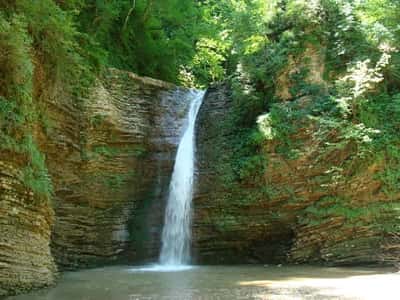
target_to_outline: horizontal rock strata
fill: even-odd
[[[23,160],[15,153],[0,153],[0,295],[20,292],[53,284],[57,275],[56,262],[60,270],[90,267],[123,261],[154,260],[158,256],[165,201],[176,150],[188,107],[188,90],[160,81],[112,69],[95,83],[89,98],[79,101],[63,93],[62,82],[46,88],[44,79],[37,80],[35,105],[40,106],[42,124],[35,124],[35,139],[41,151],[46,157],[46,166],[50,175],[54,191],[51,201],[43,201],[22,183]]]
[[[291,145],[296,145],[296,157],[288,158],[277,149],[279,142],[274,140],[266,141],[261,154],[266,158],[267,166],[262,176],[256,175],[251,179],[252,183],[238,182],[228,186],[224,177],[229,176],[233,154],[232,131],[229,127],[223,125],[230,117],[232,105],[229,87],[221,86],[209,90],[199,114],[197,143],[198,147],[198,186],[194,202],[195,218],[193,227],[194,247],[198,262],[217,263],[241,263],[245,262],[280,263],[321,263],[334,265],[375,264],[385,262],[383,249],[391,249],[382,227],[393,223],[394,217],[384,211],[393,203],[384,191],[376,175],[383,167],[358,157],[358,149],[350,142],[343,143],[343,147],[328,147],[342,142],[333,129],[318,136],[316,124],[311,121],[303,121],[301,128],[291,137]],[[282,103],[282,105],[298,105],[299,109],[308,105],[300,99],[294,102]]]
[[[2,153],[0,156],[0,296],[10,294],[16,293],[53,284],[57,275],[57,269],[50,251],[49,245],[50,241],[51,227],[54,217],[53,209],[49,206],[47,202],[43,202],[21,183],[21,166],[18,162],[16,154]]]

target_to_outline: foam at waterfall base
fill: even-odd
[[[195,268],[195,266],[187,265],[168,265],[154,264],[152,265],[137,267],[128,270],[131,272],[179,272],[191,270]]]

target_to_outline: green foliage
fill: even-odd
[[[4,15],[0,14],[0,48],[2,49],[0,57],[0,146],[2,151],[12,151],[21,155],[27,161],[21,179],[28,188],[45,200],[49,199],[52,193],[52,183],[45,163],[45,159],[35,143],[31,133],[33,123],[37,117],[37,113],[32,102],[32,85],[33,65],[30,52],[32,41],[28,34],[27,27],[24,16],[14,15],[8,20]]]
[[[297,105],[284,106],[280,104],[273,104],[269,113],[259,119],[260,129],[263,133],[265,138],[272,140],[274,139],[279,141],[276,151],[288,158],[296,158],[294,141],[293,136],[301,126],[301,120],[303,120],[306,115]]]
[[[0,1],[0,7],[8,19],[19,19],[29,31],[29,37],[32,41],[36,56],[46,68],[49,77],[63,80],[79,97],[92,83],[97,71],[109,66],[136,72],[140,74],[175,82],[185,79],[181,72],[186,70],[199,76],[198,82],[206,83],[210,78],[221,79],[224,73],[222,52],[226,51],[226,47],[220,38],[216,38],[216,24],[210,24],[206,17],[206,9],[203,4],[192,0],[173,0],[163,1],[145,0],[141,1],[129,0],[106,0],[91,1],[75,0],[71,1],[49,0],[39,1],[17,0],[12,2]]]
[[[232,231],[233,229],[241,224],[239,220],[232,214],[221,214],[219,217],[214,220],[208,221],[212,224],[215,224],[217,230],[221,232],[228,231]]]
[[[106,116],[101,114],[97,114],[93,116],[92,116],[89,121],[91,126],[96,129],[102,125],[106,118]]]
[[[30,101],[32,89],[32,78],[33,68],[29,52],[31,44],[31,40],[27,32],[27,26],[21,17],[17,16],[13,17],[8,21],[3,14],[0,14],[0,47],[2,50],[0,53],[0,96],[9,100],[17,101],[21,104],[25,102]],[[16,104],[9,104],[9,108],[14,105]],[[13,111],[15,111],[15,106]]]
[[[35,193],[39,195],[45,199],[50,199],[53,193],[53,187],[51,179],[49,175],[45,161],[45,157],[40,151],[34,141],[32,136],[28,135],[24,140],[20,146],[22,152],[29,158],[27,166],[23,170],[23,180],[26,185]]]
[[[100,186],[106,188],[111,192],[115,192],[120,191],[124,188],[126,188],[129,181],[130,180],[136,176],[134,175],[136,175],[134,171],[113,173],[104,171],[106,172],[101,172],[96,174],[89,179],[91,184],[96,183],[102,185]]]
[[[319,94],[323,93],[324,88],[320,85],[315,83],[310,83],[306,80],[309,74],[309,69],[304,66],[289,75],[289,79],[291,84],[289,90],[292,97],[315,96],[319,95]]]
[[[74,7],[80,12],[76,17],[81,31],[90,36],[92,45],[97,45],[90,50],[102,59],[106,65],[136,72],[141,74],[175,82],[177,81],[181,66],[187,64],[194,55],[194,50],[196,31],[195,21],[199,16],[196,3],[191,0],[179,1],[175,0],[161,1],[147,0],[143,1],[121,0],[114,0],[110,1],[85,1],[84,6],[80,3]],[[102,49],[104,54],[98,55]]]
[[[193,75],[198,83],[204,85],[209,83],[221,81],[224,77],[226,75],[226,71],[224,66],[226,59],[228,50],[228,46],[222,41],[215,39],[205,38],[201,38],[196,44],[196,53],[194,56],[192,61],[187,68],[189,73]]]
[[[95,146],[92,151],[95,156],[99,157],[103,157],[107,159],[112,159],[120,155],[131,155],[137,158],[142,158],[148,153],[146,148],[145,147],[141,145],[129,146],[122,146],[124,147],[119,146],[99,145],[100,146]]]
[[[400,138],[399,133],[400,127],[398,120],[400,120],[400,94],[389,95],[386,93],[382,93],[371,97],[369,99],[363,102],[360,108],[360,119],[368,126],[376,128],[379,132],[373,141],[371,150],[376,154],[376,159],[384,162],[385,169],[377,175],[384,182],[384,191],[393,197],[397,196],[400,189]]]
[[[381,215],[384,205],[380,205],[361,207],[352,205],[350,199],[334,196],[325,196],[311,206],[307,207],[299,217],[299,223],[310,226],[319,225],[328,221],[332,218],[340,217],[344,218],[344,226],[372,226],[377,220],[377,216]]]
[[[8,14],[22,20],[29,33],[29,37],[32,41],[33,53],[37,60],[36,62],[42,64],[45,68],[47,77],[54,81],[59,80],[63,80],[64,84],[64,88],[79,96],[84,93],[86,88],[92,84],[94,76],[92,74],[94,69],[90,64],[90,56],[85,49],[80,46],[78,42],[84,42],[88,39],[85,35],[78,32],[73,21],[72,15],[64,11],[52,0],[37,1],[21,0],[16,0],[13,9],[4,9]]]
[[[400,190],[400,126],[400,98],[399,94],[400,74],[400,54],[394,47],[399,47],[398,22],[400,3],[388,0],[344,1],[337,0],[299,1],[270,1],[268,9],[261,10],[246,1],[207,1],[211,6],[209,14],[217,19],[220,32],[228,32],[222,41],[226,47],[221,53],[219,65],[224,67],[232,93],[232,107],[229,120],[223,123],[221,132],[226,138],[217,170],[224,189],[230,193],[220,200],[225,205],[250,205],[258,201],[285,199],[286,203],[301,205],[304,199],[298,197],[291,187],[272,186],[264,181],[268,159],[263,148],[282,155],[286,159],[295,159],[304,152],[315,149],[315,169],[324,168],[326,172],[309,179],[310,188],[332,194],[337,186],[345,186],[347,181],[376,167],[380,168],[375,178],[381,182],[381,189],[390,201],[383,197],[382,201],[360,206],[344,197],[326,197],[307,208],[299,218],[300,225],[318,225],[334,217],[343,217],[345,227],[364,226],[379,232],[394,232],[399,229],[394,225],[400,215],[397,204]],[[237,224],[233,213],[221,212],[215,223],[221,231]],[[282,82],[286,83],[291,99],[279,99]],[[335,160],[338,153],[347,157],[328,169],[326,164]],[[319,143],[317,148],[310,149],[304,143],[304,137]],[[321,66],[309,57],[311,53],[318,56]],[[318,71],[324,72],[317,75],[317,83],[313,78]]]

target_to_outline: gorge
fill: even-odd
[[[1,273],[3,291],[18,292],[52,284],[59,271],[110,264],[132,262],[156,262],[161,246],[161,232],[163,227],[165,203],[168,197],[169,184],[182,131],[187,126],[186,133],[192,134],[196,109],[200,110],[197,126],[198,159],[194,201],[193,240],[194,263],[264,263],[273,264],[311,261],[336,265],[382,265],[385,249],[378,250],[381,233],[360,225],[350,230],[348,226],[354,219],[346,219],[342,216],[321,217],[325,221],[318,225],[301,226],[293,215],[326,197],[320,189],[315,197],[312,193],[297,204],[288,202],[288,196],[277,193],[275,197],[244,206],[234,202],[235,198],[219,187],[217,167],[223,162],[221,154],[232,155],[225,138],[229,135],[222,126],[229,115],[231,102],[227,86],[217,86],[209,89],[200,108],[202,92],[196,93],[159,81],[111,69],[108,75],[98,83],[87,108],[86,124],[87,136],[85,147],[88,158],[77,163],[73,149],[68,145],[81,144],[66,133],[66,120],[77,115],[63,113],[63,119],[54,110],[57,136],[69,137],[72,143],[42,139],[42,145],[48,149],[47,157],[54,160],[48,171],[63,178],[55,184],[56,205],[53,212],[51,207],[40,204],[41,209],[47,209],[51,214],[48,222],[55,222],[51,240],[49,229],[38,221],[34,227],[8,222],[3,224],[2,257],[14,258],[3,263]],[[349,183],[353,188],[343,187],[344,191],[351,192],[353,201],[372,192],[363,190],[366,184],[372,188],[376,186],[369,175],[375,170],[368,167],[360,178],[354,178],[361,190],[355,190],[356,185]],[[187,172],[188,190],[182,191],[181,181],[175,183],[173,174],[170,195],[179,190],[177,200],[190,193],[193,168],[189,150],[181,166]],[[9,234],[11,228],[36,238],[46,251],[30,253],[30,249],[16,244],[25,242],[19,234]],[[24,212],[38,206],[35,201],[23,203],[9,213],[9,221],[28,217]],[[284,175],[281,168],[269,170],[267,181],[275,180],[274,188],[284,182],[294,182],[295,171],[288,171],[292,179],[281,179]],[[3,174],[1,186],[13,196],[17,187],[15,181],[10,181],[10,175]],[[48,267],[39,278],[32,262],[42,266],[45,261]],[[257,187],[244,185],[240,188],[251,195]],[[106,172],[108,180],[94,177],[100,170]],[[272,212],[286,214],[285,218],[270,218]],[[171,263],[172,254],[167,252],[166,259],[161,257],[161,262]],[[180,261],[173,260],[172,264],[189,262],[184,259]],[[7,196],[4,200],[14,203],[13,197]],[[178,252],[184,257],[185,248],[180,248]],[[172,228],[172,235],[183,228]],[[92,190],[87,190],[87,182],[90,182]],[[191,112],[189,125],[184,125],[189,121],[186,117]],[[224,197],[229,197],[230,205],[225,202]],[[304,185],[304,181],[299,181],[299,186],[310,187]],[[318,156],[310,155],[312,159],[318,160]],[[53,261],[59,265],[58,272]],[[295,193],[306,193],[300,189]],[[329,232],[330,228],[338,237]]]
[[[227,135],[224,131],[215,132],[215,128],[222,125],[231,106],[226,86],[217,86],[209,89],[204,97],[203,107],[199,107],[203,93],[181,89],[165,83],[111,69],[109,74],[95,89],[92,107],[99,107],[97,103],[103,103],[95,115],[102,114],[102,122],[92,134],[90,139],[101,143],[103,150],[89,161],[98,166],[112,165],[118,173],[130,172],[129,167],[136,163],[135,171],[143,162],[147,165],[139,175],[124,178],[117,188],[121,190],[117,194],[115,186],[98,183],[97,188],[102,187],[102,193],[90,191],[95,198],[78,198],[74,200],[62,193],[58,196],[59,205],[55,211],[55,230],[59,221],[63,226],[60,232],[54,231],[51,243],[53,256],[61,271],[94,266],[138,262],[156,262],[161,248],[161,234],[165,206],[160,203],[164,198],[164,203],[174,192],[174,188],[173,170],[175,154],[181,140],[181,149],[185,149],[185,137],[190,137],[194,129],[195,111],[199,109],[199,117],[197,124],[197,181],[194,201],[193,240],[194,263],[222,264],[265,263],[271,264],[292,263],[301,260],[339,265],[382,264],[382,259],[376,249],[365,245],[372,245],[380,233],[370,232],[366,235],[346,235],[347,227],[334,223],[331,230],[339,230],[343,244],[330,240],[312,240],[316,236],[323,236],[328,226],[314,227],[314,236],[308,235],[312,243],[302,237],[302,233],[287,233],[288,228],[293,227],[295,218],[281,219],[275,223],[268,216],[271,210],[261,209],[262,203],[256,202],[255,207],[249,207],[241,214],[234,212],[235,216],[241,216],[240,224],[220,224],[219,219],[229,217],[229,211],[222,214],[220,210],[224,202],[218,198],[224,191],[219,189],[212,166],[218,166],[221,152],[215,153],[215,148],[230,146],[222,141]],[[108,299],[109,292],[101,290],[104,285],[103,278],[117,278],[126,285],[127,291],[116,286],[110,289],[112,299],[127,299],[131,294],[154,299],[167,295],[189,299],[201,296],[192,293],[192,282],[203,282],[215,274],[224,274],[228,282],[208,286],[210,296],[225,299],[246,294],[250,299],[255,292],[271,296],[271,291],[261,286],[232,287],[229,293],[224,288],[230,285],[228,278],[237,278],[232,274],[252,274],[241,280],[262,279],[266,270],[272,281],[291,275],[313,274],[317,278],[325,278],[329,287],[330,269],[315,269],[264,267],[225,269],[218,267],[206,269],[196,267],[176,277],[176,281],[166,280],[173,269],[168,269],[168,259],[167,266],[136,268],[119,267],[66,274],[51,296],[44,291],[13,299],[41,299],[45,297],[54,297],[48,299],[71,299],[70,293],[91,299]],[[52,277],[46,282],[37,282],[36,270],[23,266],[24,260],[18,260],[21,269],[27,275],[31,269],[31,278],[10,272],[17,262],[10,262],[8,272],[2,267],[2,271],[10,278],[9,291],[23,291],[35,287],[50,285],[57,272],[54,266],[48,272]],[[115,134],[120,132],[126,141],[136,141],[139,136],[149,153],[139,155],[119,139],[113,139],[120,150],[112,154],[105,151],[106,140],[99,138],[111,131]],[[336,276],[371,276],[371,280],[377,280],[388,271],[384,269],[338,269]],[[143,109],[141,117],[124,123],[119,108],[135,104]],[[319,294],[319,289],[312,293],[306,285],[292,290],[273,289],[274,295],[283,294],[288,298],[301,292],[304,297]],[[158,99],[159,115],[148,114],[139,91],[151,96],[152,101]],[[153,139],[146,140],[133,129],[139,128],[146,133],[145,124],[159,124],[162,128],[151,128],[156,135]],[[191,157],[183,159],[190,186],[192,172]],[[148,281],[147,276],[162,286],[158,289],[136,286]],[[288,214],[302,208],[279,206],[279,201],[273,209],[280,209]],[[79,280],[84,282],[93,277],[98,281],[95,285],[70,285]],[[333,253],[325,256],[308,251],[320,246],[321,253]],[[64,215],[70,205],[76,210],[73,215]],[[132,194],[133,182],[142,188]],[[106,208],[115,206],[117,198],[120,204],[119,210]],[[96,216],[92,224],[89,218],[83,223],[88,214]],[[143,223],[134,222],[130,225],[130,218],[139,218]],[[87,207],[84,201],[91,199],[97,200]],[[79,234],[80,226],[85,226],[85,236]],[[273,172],[270,176],[283,176],[279,170]],[[330,225],[337,217],[331,217],[326,220]],[[240,187],[250,193],[254,187]],[[95,235],[89,240],[91,231],[102,235]],[[58,246],[62,240],[65,245],[62,250]],[[173,264],[190,262],[173,260]],[[61,186],[54,191],[64,191],[65,187]],[[229,149],[225,148],[222,153],[229,154]],[[244,227],[242,236],[238,226]],[[346,252],[348,245],[352,245],[350,252]],[[70,171],[65,167],[58,165],[66,172]],[[209,218],[218,213],[218,219]],[[83,217],[77,219],[79,210]],[[139,146],[133,142],[134,150]],[[187,117],[190,112],[192,123]],[[187,275],[190,281],[183,280]],[[174,285],[174,291],[168,291]],[[265,216],[257,216],[263,212]],[[381,280],[396,280],[391,278]],[[262,233],[264,238],[257,235]]]
[[[254,0],[211,0],[119,1],[0,0],[0,299],[114,299],[240,299],[338,299],[394,299],[399,280],[400,244],[400,39],[398,35],[399,3],[392,0],[345,1],[339,0]]]

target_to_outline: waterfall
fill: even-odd
[[[162,235],[162,246],[159,261],[161,265],[168,266],[181,266],[190,263],[191,220],[191,209],[193,193],[193,184],[195,160],[195,128],[196,118],[204,96],[205,91],[192,91],[190,96],[191,102],[187,118],[187,126],[180,141],[177,152],[172,176],[170,184],[164,224]]]

